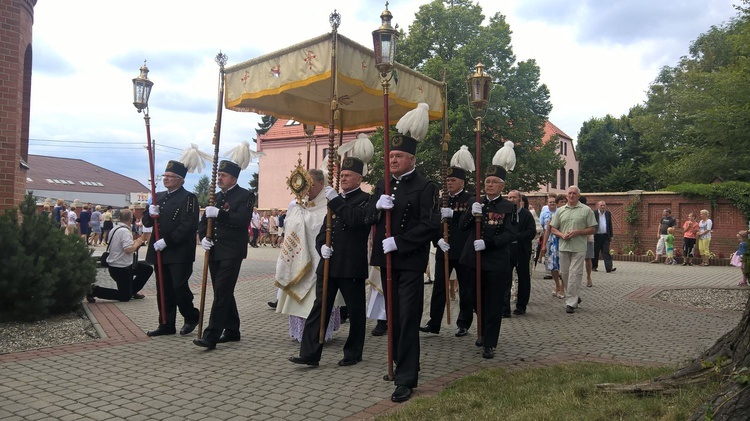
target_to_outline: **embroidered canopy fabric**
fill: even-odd
[[[230,110],[252,112],[284,118],[289,118],[306,124],[325,125],[330,124],[332,70],[331,55],[333,47],[333,35],[329,33],[273,53],[226,68],[226,84],[225,107]],[[348,130],[383,125],[383,92],[378,71],[375,66],[374,52],[337,33],[336,52],[336,90],[340,120],[335,123],[335,127]],[[390,124],[395,124],[399,118],[422,102],[428,103],[430,120],[442,119],[441,83],[395,62],[394,68],[395,74],[389,89],[389,112]]]

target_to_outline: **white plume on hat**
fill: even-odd
[[[475,163],[474,159],[472,155],[469,151],[467,145],[462,145],[458,151],[452,156],[450,163],[451,166],[460,168],[466,171],[475,171]]]
[[[243,170],[246,169],[249,164],[253,159],[261,157],[267,155],[264,153],[251,150],[249,142],[243,140],[241,143],[233,148],[223,156],[234,162]]]
[[[368,164],[371,160],[374,154],[374,147],[368,136],[363,133],[359,133],[354,141],[349,142],[343,145],[338,148],[338,153],[342,158],[347,152],[350,157],[358,158],[364,162],[363,174],[367,174],[368,170]]]
[[[210,154],[200,151],[195,143],[191,143],[191,147],[184,150],[178,161],[186,166],[188,172],[192,173],[196,171],[196,169],[199,174],[205,166],[205,161],[211,161],[212,157]]]
[[[409,132],[412,138],[418,141],[422,141],[427,133],[429,122],[429,104],[425,103],[419,103],[417,108],[408,112],[397,122],[396,127],[397,130],[400,134],[405,135]]]
[[[514,143],[511,141],[505,141],[504,146],[497,151],[492,160],[492,164],[495,165],[501,166],[510,172],[514,169],[516,162],[516,156],[514,150]]]

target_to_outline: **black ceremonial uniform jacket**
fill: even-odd
[[[518,222],[516,226],[510,225],[513,227],[516,234],[516,239],[513,241],[517,241],[519,250],[523,250],[523,257],[530,258],[532,251],[532,241],[536,235],[536,223],[533,216],[529,210],[525,208],[520,208],[517,213],[518,215]]]
[[[220,210],[213,224],[212,231],[212,238],[214,245],[210,250],[209,257],[211,261],[238,259],[244,259],[247,255],[247,245],[249,240],[248,227],[252,218],[252,211],[254,204],[254,194],[236,184],[225,193],[220,191],[216,195],[215,206]],[[198,232],[200,240],[206,236],[207,226],[207,218],[203,215]]]
[[[329,268],[329,277],[342,278],[367,279],[368,275],[368,258],[367,254],[370,226],[365,224],[365,210],[371,196],[358,188],[347,193],[345,197],[339,196],[328,202],[328,207],[332,213],[332,238],[331,245],[334,251],[330,259]],[[326,224],[325,222],[316,238],[316,251],[320,252],[321,247],[325,244],[326,236]],[[325,259],[320,259],[316,272],[319,276],[323,276]]]
[[[397,179],[393,178],[390,181],[391,194],[394,198],[394,206],[391,210],[391,236],[395,238],[397,251],[391,253],[392,268],[397,269],[425,272],[428,262],[430,241],[434,239],[435,233],[440,225],[440,215],[438,205],[438,188],[435,183],[422,176],[416,170]],[[382,267],[386,265],[386,261],[381,242],[385,239],[385,212],[376,209],[377,200],[384,192],[383,180],[379,181],[367,208],[366,219],[366,224],[377,224],[373,244],[370,265]]]
[[[463,190],[456,195],[449,198],[448,207],[453,210],[453,217],[447,220],[449,232],[449,238],[447,242],[451,245],[449,252],[449,260],[454,260],[458,261],[460,259],[463,247],[469,234],[468,232],[461,229],[460,224],[460,220],[463,214],[470,212],[471,204],[475,201],[474,197],[464,190]],[[439,230],[438,235],[433,242],[437,249],[435,256],[436,260],[444,261],[444,252],[438,248],[437,241],[443,237],[443,227],[441,223]]]
[[[482,252],[482,271],[497,271],[505,268],[510,269],[510,244],[517,238],[515,233],[517,222],[515,205],[500,196],[490,202],[485,195],[482,201],[483,205],[482,211],[481,238],[485,243],[486,249]],[[473,243],[476,239],[475,218],[469,209],[462,217],[460,223],[462,229],[469,232],[460,260],[460,264],[476,269],[476,254]]]
[[[153,203],[159,206],[160,214],[158,219],[159,229],[159,238],[165,240],[167,246],[161,253],[163,264],[185,263],[194,262],[196,241],[195,234],[198,227],[199,209],[196,195],[181,187],[170,193],[163,191],[157,193]],[[152,246],[156,240],[156,235],[151,235],[146,259],[149,263],[156,264],[156,253]],[[153,221],[146,209],[142,217],[142,222],[145,227],[153,227]]]

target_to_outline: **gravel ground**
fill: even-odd
[[[83,311],[35,322],[26,323],[16,322],[0,323],[0,354],[32,349],[51,347],[66,344],[90,341],[99,338],[92,324]],[[679,305],[730,311],[743,311],[750,296],[750,287],[741,289],[682,289],[666,290],[659,293],[653,298]]]

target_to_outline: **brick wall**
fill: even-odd
[[[726,200],[720,200],[714,208],[709,201],[690,199],[676,193],[634,191],[626,193],[583,193],[589,206],[595,208],[597,201],[604,200],[612,215],[614,237],[611,246],[619,254],[628,246],[633,244],[635,236],[638,243],[636,254],[645,254],[647,250],[656,251],[657,233],[663,209],[670,208],[680,227],[687,219],[689,213],[694,212],[697,218],[701,209],[709,210],[709,217],[713,222],[712,240],[710,250],[719,257],[727,258],[737,249],[738,243],[736,236],[737,232],[748,227],[748,222],[736,207]],[[630,228],[626,221],[626,207],[636,199],[640,200],[637,209],[639,218],[636,226]],[[531,205],[539,212],[546,202],[546,196],[539,194],[528,195]],[[675,252],[681,256],[682,242],[682,230],[675,230]],[[633,235],[637,230],[637,236]]]
[[[0,0],[0,83],[0,210],[14,207],[22,201],[26,184],[26,172],[20,164],[20,160],[26,161],[28,148],[31,82],[33,9],[37,0]]]

